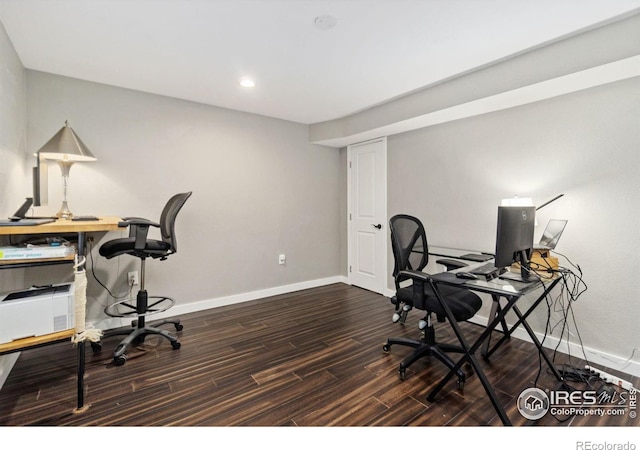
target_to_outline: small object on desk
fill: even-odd
[[[457,279],[458,278],[469,280],[477,280],[478,278],[478,276],[472,273],[468,272],[457,272],[456,275]]]
[[[488,279],[492,279],[498,276],[503,273],[507,269],[497,267],[492,263],[488,263],[471,268],[470,272],[474,274],[483,276]]]
[[[460,285],[464,284],[467,280],[462,278],[458,278],[454,272],[448,271],[437,273],[432,275],[431,278],[436,281],[442,281],[451,284],[456,285]]]
[[[499,275],[499,278],[503,280],[520,282],[521,283],[532,283],[541,281],[540,277],[536,275],[532,275],[527,278],[523,278],[521,274],[507,271]]]
[[[458,257],[461,259],[479,262],[484,262],[493,259],[493,255],[487,254],[465,254]]]
[[[95,221],[99,220],[99,218],[95,216],[90,216],[86,215],[84,216],[76,216],[72,217],[71,221]]]
[[[63,238],[59,237],[48,237],[44,239],[44,242],[48,244],[50,246],[54,246],[69,245],[69,241]]]

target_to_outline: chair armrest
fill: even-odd
[[[155,227],[159,228],[160,224],[157,223],[149,220],[145,218],[137,217],[126,217],[122,219],[126,224],[131,225],[146,225]]]
[[[141,251],[145,249],[148,232],[150,226],[159,228],[161,226],[157,223],[144,218],[136,217],[127,217],[123,219],[130,227],[129,237],[134,237],[135,239],[134,249],[137,251]]]
[[[413,281],[412,285],[413,291],[414,304],[424,304],[425,298],[425,284],[431,280],[431,276],[428,274],[420,271],[408,270],[405,270],[398,272],[398,281],[405,281],[409,279]]]
[[[411,270],[403,270],[398,272],[398,278],[400,281],[404,281],[408,279],[421,283],[425,283],[431,279],[430,275],[424,272]]]

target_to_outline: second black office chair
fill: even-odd
[[[402,338],[389,338],[383,348],[387,353],[393,345],[403,345],[416,349],[400,363],[399,370],[400,378],[404,380],[406,370],[409,366],[423,356],[434,356],[451,369],[456,365],[447,354],[449,352],[464,353],[463,346],[436,343],[432,317],[434,313],[439,322],[443,322],[447,319],[459,322],[468,320],[474,316],[482,305],[481,299],[474,293],[466,289],[453,286],[440,285],[435,288],[440,295],[438,297],[428,274],[422,272],[428,262],[428,247],[425,229],[419,219],[408,215],[395,215],[390,221],[392,247],[395,263],[393,275],[395,280],[396,294],[391,300],[396,306],[396,310],[406,307],[423,310],[426,314],[419,327],[424,334],[421,340]],[[457,373],[459,385],[464,386],[465,373],[459,369]],[[452,317],[447,314],[447,308],[451,312]],[[445,301],[448,308],[443,307]]]
[[[140,258],[141,262],[140,275],[140,285],[135,304],[125,301],[121,301],[108,306],[105,310],[106,314],[113,317],[136,318],[132,323],[132,329],[122,330],[115,330],[105,333],[104,337],[116,335],[128,335],[114,350],[114,364],[123,365],[126,360],[126,349],[131,344],[138,344],[144,341],[145,336],[151,334],[161,335],[171,342],[173,349],[179,349],[181,345],[177,338],[166,330],[157,328],[161,325],[169,323],[175,326],[176,331],[180,331],[183,327],[179,320],[163,320],[149,324],[145,323],[146,316],[165,311],[175,303],[172,298],[162,296],[158,297],[149,297],[145,287],[145,263],[147,258],[165,260],[168,256],[177,252],[175,229],[175,221],[178,213],[192,193],[188,192],[174,195],[166,204],[161,214],[159,224],[143,218],[132,217],[124,219],[126,225],[130,228],[129,237],[111,240],[103,244],[99,250],[100,255],[108,259],[125,254]],[[147,236],[150,227],[160,228],[161,240],[151,239]],[[97,351],[101,348],[101,344],[92,344],[93,350]]]

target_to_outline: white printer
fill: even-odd
[[[23,338],[38,336],[74,328],[74,283],[65,283],[57,285],[33,288],[26,290],[13,292],[6,294],[0,294],[0,344]]]

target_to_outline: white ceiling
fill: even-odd
[[[0,0],[0,19],[26,68],[309,124],[343,117],[428,85],[588,27],[640,7],[640,0]],[[336,27],[323,31],[314,26],[314,18],[325,15],[336,17]],[[255,78],[255,89],[240,88],[237,81],[244,76]]]

